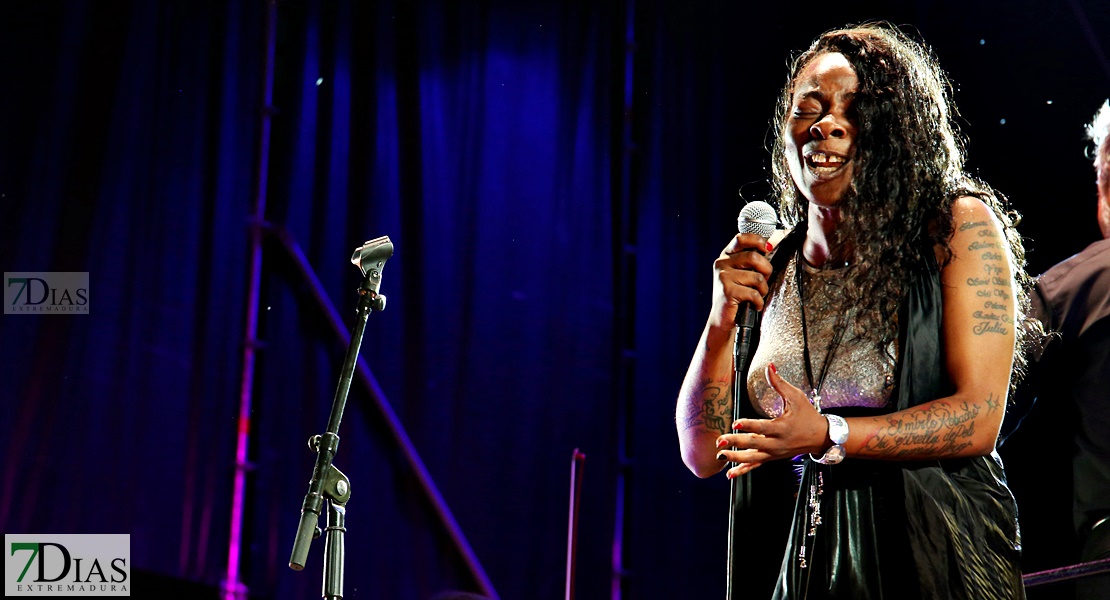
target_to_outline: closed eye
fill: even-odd
[[[792,112],[792,117],[797,118],[816,118],[821,114],[817,111],[796,110]]]
[[[797,98],[792,110],[792,116],[796,117],[818,117],[824,112],[825,108],[824,103],[820,101],[820,92],[812,91]]]

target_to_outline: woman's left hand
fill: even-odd
[[[832,445],[828,432],[828,422],[811,404],[804,392],[780,377],[773,364],[766,368],[765,375],[769,384],[783,398],[783,412],[773,419],[740,419],[733,423],[733,433],[722,435],[717,438],[718,459],[739,463],[726,472],[730,479],[746,473],[768,461],[790,458],[806,453],[820,454]]]

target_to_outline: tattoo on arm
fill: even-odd
[[[864,448],[878,458],[899,459],[930,458],[944,458],[957,456],[971,445],[975,432],[975,419],[979,412],[979,406],[968,403],[955,404],[944,401],[937,401],[918,411],[912,411],[895,418],[888,418],[885,424],[865,442]]]
[[[731,385],[707,380],[702,384],[699,396],[701,401],[688,403],[688,410],[685,421],[685,428],[688,429],[700,426],[708,431],[723,434],[728,432],[728,427],[731,421],[730,408],[730,395]]]
[[[961,232],[975,230],[976,240],[967,247],[968,251],[979,252],[979,257],[983,262],[982,272],[978,275],[968,277],[965,284],[975,289],[976,296],[983,301],[982,308],[973,312],[975,323],[972,330],[975,335],[984,335],[990,333],[1009,335],[1013,322],[1011,303],[1012,289],[1006,262],[1006,257],[1001,248],[998,234],[990,228],[987,221],[966,222],[959,227]]]
[[[987,414],[992,414],[996,412],[1002,408],[1002,402],[992,394],[987,397],[985,401],[988,407]]]

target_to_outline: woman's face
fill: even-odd
[[[853,159],[858,128],[854,107],[854,98],[859,82],[856,72],[845,56],[839,53],[824,53],[811,60],[795,79],[791,104],[785,126],[785,151],[790,173],[797,188],[808,201],[823,207],[836,207],[850,187],[854,167]]]

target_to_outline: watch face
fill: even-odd
[[[826,415],[829,423],[829,435],[834,444],[841,445],[847,441],[848,437],[848,427],[846,421],[842,418],[836,415]]]
[[[838,444],[831,447],[822,457],[825,464],[836,464],[842,461],[846,455],[844,447]]]

